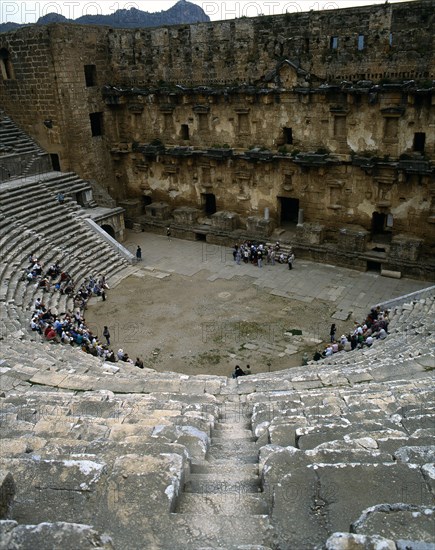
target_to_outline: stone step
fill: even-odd
[[[199,494],[193,493],[183,493],[177,502],[176,513],[183,514],[194,514],[209,515],[210,518],[220,515],[227,516],[231,515],[238,516],[267,515],[269,512],[269,506],[261,493],[258,494],[246,493],[241,490],[237,490],[231,491],[230,490],[220,493],[203,493]]]
[[[243,516],[239,519],[234,516],[215,516],[211,519],[209,515],[193,514],[177,514],[171,513],[169,519],[170,529],[166,529],[161,535],[161,542],[162,548],[170,548],[175,550],[187,549],[223,548],[230,550],[242,547],[246,545],[253,545],[256,549],[260,545],[268,543],[270,528],[269,517],[265,515]]]
[[[248,463],[236,463],[236,460],[226,460],[223,459],[210,462],[205,461],[201,463],[191,464],[191,474],[207,474],[213,476],[217,475],[221,477],[227,475],[230,477],[234,475],[235,471],[240,475],[253,477],[258,476],[259,472],[258,468],[258,464]]]
[[[184,488],[184,492],[191,493],[200,493],[204,494],[211,493],[221,493],[227,491],[232,492],[236,491],[246,493],[257,493],[261,492],[261,482],[259,477],[254,477],[250,474],[245,475],[236,471],[232,475],[228,474],[190,474],[188,480],[185,484]]]
[[[217,424],[212,431],[211,436],[213,441],[219,442],[223,439],[246,439],[246,441],[255,441],[255,438],[253,439],[252,431],[250,429],[244,428],[239,425],[235,425]]]

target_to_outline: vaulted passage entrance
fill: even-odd
[[[100,227],[113,238],[115,239],[115,232],[111,225],[107,225],[109,224],[105,224]]]

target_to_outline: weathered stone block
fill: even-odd
[[[325,236],[325,226],[312,223],[297,224],[296,232],[297,240],[302,243],[314,245],[323,243]]]
[[[170,209],[169,205],[165,202],[155,202],[146,206],[145,209],[146,215],[157,220],[168,220],[170,217]]]
[[[423,243],[423,239],[416,238],[409,235],[395,235],[392,239],[389,250],[388,259],[396,262],[401,260],[408,261],[417,261],[419,257]]]
[[[225,211],[219,211],[212,215],[211,218],[212,227],[226,231],[233,231],[237,229],[239,225],[239,217],[236,213]]]
[[[347,226],[340,229],[339,236],[338,245],[340,249],[350,252],[365,252],[369,236],[369,232],[362,227],[356,226]]]
[[[197,224],[200,213],[199,209],[188,207],[181,207],[183,208],[178,208],[173,211],[173,215],[175,223],[183,224],[188,225],[193,225]]]

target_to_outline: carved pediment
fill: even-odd
[[[299,63],[286,59],[278,64],[275,69],[269,72],[265,76],[265,81],[276,85],[277,87],[284,88],[304,87],[308,86],[312,76],[306,71],[300,67]]]

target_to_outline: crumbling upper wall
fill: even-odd
[[[290,14],[152,29],[122,30],[109,30],[110,57],[113,63],[114,83],[149,85],[161,82],[189,85],[222,85],[260,82],[282,59],[288,59],[320,79],[331,80],[431,79],[435,78],[433,51],[433,2],[429,0],[399,4],[388,4],[339,10]]]

